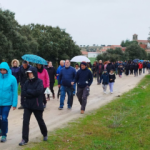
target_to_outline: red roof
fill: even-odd
[[[148,48],[146,47],[148,46],[144,44],[140,44],[140,47],[144,49]]]
[[[147,43],[148,43],[148,40],[137,40],[138,42]]]
[[[88,52],[86,51],[81,51],[82,55],[88,55]]]

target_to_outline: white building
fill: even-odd
[[[100,54],[102,53],[100,52],[88,52],[88,58],[95,58]]]

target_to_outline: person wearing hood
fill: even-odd
[[[73,90],[74,92],[73,84],[75,79],[76,71],[73,67],[70,66],[70,60],[66,60],[65,63],[65,68],[62,68],[60,72],[58,83],[58,87],[60,88],[61,92],[60,101],[60,105],[58,109],[61,110],[62,110],[64,106],[65,95],[67,92],[68,98],[68,103],[67,101],[68,106],[68,109],[71,109],[72,108],[73,100]]]
[[[107,65],[106,69],[109,74],[110,70],[114,70],[115,72],[115,68],[113,64],[111,63],[109,62],[111,61],[108,61],[108,65]]]
[[[2,142],[6,142],[8,129],[8,119],[9,112],[12,106],[13,110],[15,110],[16,109],[18,101],[18,94],[17,81],[15,77],[11,74],[11,71],[7,63],[6,62],[2,62],[0,65],[0,116],[3,118],[0,121],[0,136],[2,136],[1,141]]]
[[[17,80],[17,84],[19,84],[19,73],[20,69],[19,65],[20,65],[19,61],[17,59],[13,59],[11,63],[12,68],[11,66],[12,75],[15,76],[16,80]]]
[[[89,94],[89,89],[93,81],[93,76],[91,72],[87,67],[87,63],[85,62],[81,62],[80,67],[81,65],[81,69],[77,72],[75,79],[75,83],[77,83],[77,95],[79,102],[81,106],[81,114],[84,114],[85,109],[87,102],[87,98]]]
[[[109,74],[109,83],[110,93],[113,94],[113,88],[116,77],[114,71],[112,69]]]
[[[27,79],[26,72],[29,68],[30,66],[28,62],[27,61],[23,61],[22,64],[21,68],[20,66],[19,79],[21,89],[21,93],[23,88],[23,87]],[[23,99],[21,95],[21,106],[17,109],[23,109],[23,105],[22,107],[23,103]]]
[[[96,67],[97,75],[97,85],[101,84],[100,79],[104,70],[104,65],[102,64],[102,60],[99,60],[99,62]]]
[[[107,86],[109,83],[109,73],[108,75],[107,70],[104,70],[103,74],[102,75],[100,80],[102,81],[103,92],[106,94]]]
[[[37,69],[34,67],[30,67],[27,71],[26,73],[28,78],[24,85],[23,89],[21,94],[22,94],[24,101],[23,105],[24,109],[23,121],[22,136],[22,140],[19,144],[19,146],[22,146],[27,144],[29,140],[29,125],[31,114],[33,113],[37,121],[40,128],[41,132],[43,136],[43,141],[47,141],[48,137],[47,136],[47,128],[43,119],[43,110],[44,112],[43,103],[43,89],[44,89],[43,85],[43,81],[40,79],[38,77]]]
[[[46,108],[47,100],[46,102],[45,92],[46,88],[49,88],[50,86],[50,82],[48,73],[46,69],[44,69],[43,65],[39,64],[37,64],[38,78],[42,80],[43,82],[44,89],[43,90],[43,107]]]
[[[55,68],[53,66],[51,61],[48,62],[48,67],[46,69],[48,73],[50,82],[50,89],[52,93],[53,97],[53,99],[55,99],[55,95],[53,87],[54,87],[55,80],[56,72]],[[50,96],[48,93],[48,100],[50,100]]]

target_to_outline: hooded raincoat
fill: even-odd
[[[0,69],[4,69],[8,71],[7,72],[6,74],[1,74],[0,72],[0,106],[10,106],[17,107],[18,99],[18,91],[17,82],[16,78],[12,75],[11,71],[7,63],[6,62],[2,62],[0,65]]]

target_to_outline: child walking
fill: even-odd
[[[113,94],[113,88],[116,77],[114,71],[112,69],[109,74],[109,81],[110,93]]]
[[[107,70],[104,70],[103,74],[102,75],[100,80],[100,83],[101,83],[101,81],[102,81],[103,92],[106,94],[107,86],[109,82],[109,75],[108,75]],[[103,81],[102,81],[103,80]]]

